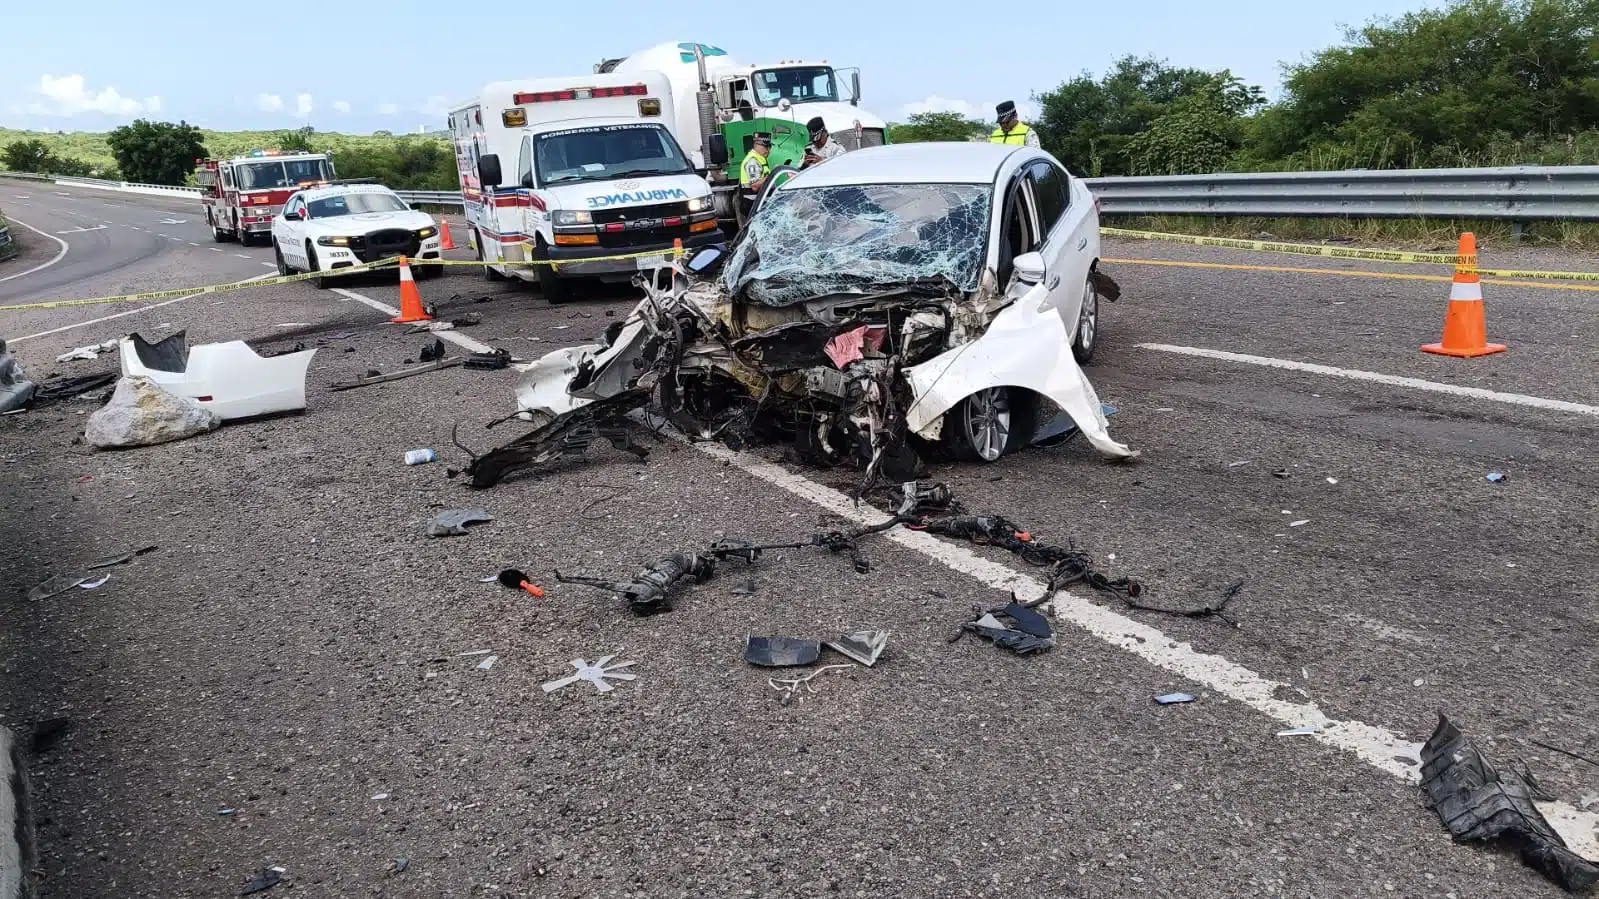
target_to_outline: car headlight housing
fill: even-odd
[[[417,236],[422,239],[426,239],[432,237],[436,232],[436,228],[428,227],[417,230]]]
[[[705,211],[713,207],[713,198],[709,195],[704,196],[693,198],[688,201],[688,210],[691,212],[698,212]]]
[[[553,213],[554,223],[558,225],[583,225],[592,224],[592,215],[586,211],[578,211],[558,210]]]
[[[347,247],[350,243],[351,238],[339,236],[325,236],[317,238],[316,242],[319,246],[340,247]]]

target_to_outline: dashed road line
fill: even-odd
[[[434,336],[462,347],[471,352],[485,353],[493,352],[494,348],[454,331],[432,332]],[[389,305],[344,288],[332,288],[331,292],[359,302],[392,317],[400,315],[400,310]]]
[[[13,343],[51,335],[104,322],[174,304],[203,294],[191,294],[121,312],[16,338],[8,342]],[[270,273],[246,279],[244,283],[254,282],[270,277]]]
[[[222,248],[216,247],[209,247],[208,250],[215,252],[223,252]]]
[[[29,230],[58,243],[61,247],[60,251],[48,261],[29,269],[19,272],[0,277],[0,282],[7,281],[33,273],[49,267],[59,261],[70,249],[69,243],[59,237],[47,233],[13,217],[9,217],[9,223],[21,225]]]
[[[193,241],[189,242],[190,247],[191,246],[197,247],[200,246],[197,242],[192,242]]]
[[[247,254],[239,253],[235,253],[234,255],[239,258],[248,259],[253,258]]]
[[[1303,362],[1200,348],[1150,343],[1141,343],[1134,346],[1142,349],[1208,359],[1261,366],[1428,391],[1443,394],[1562,412],[1599,416],[1599,406],[1430,381],[1414,378]]]

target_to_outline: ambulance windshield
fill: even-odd
[[[534,155],[538,181],[541,186],[584,181],[602,181],[622,178],[689,173],[692,168],[674,139],[662,126],[652,124],[587,127],[537,135],[534,139]]]

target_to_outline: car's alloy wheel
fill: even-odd
[[[274,240],[273,245],[275,260],[277,268],[277,272],[279,276],[285,276],[290,275],[292,271],[287,264],[282,252],[280,245]]]
[[[321,271],[315,250],[308,240],[305,247],[307,262],[307,272],[317,272]],[[325,289],[330,286],[331,278],[324,276],[320,276],[313,279],[314,286],[320,289]]]
[[[1075,338],[1072,343],[1072,350],[1074,357],[1079,364],[1087,364],[1093,357],[1096,349],[1099,334],[1098,325],[1098,295],[1091,277],[1085,283],[1080,314]]]
[[[1005,388],[987,388],[972,395],[964,401],[967,405],[965,436],[974,454],[983,461],[990,462],[997,460],[1003,455],[1009,444],[1012,426],[1012,413],[1009,398],[1009,391]]]

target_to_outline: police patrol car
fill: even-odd
[[[441,258],[440,238],[436,223],[429,214],[413,210],[386,186],[363,184],[337,184],[304,189],[290,196],[272,224],[272,243],[279,273],[306,272],[332,272],[362,263],[401,255],[413,258]],[[416,277],[436,277],[442,273],[442,266],[427,265],[416,267]],[[317,287],[328,287],[329,276],[315,278]]]
[[[634,272],[661,264],[677,240],[689,247],[722,241],[710,189],[670,132],[672,96],[664,75],[643,73],[626,76],[598,75],[489,84],[477,99],[456,107],[449,120],[473,246],[491,281],[511,276],[536,281],[551,303],[569,299],[571,279],[627,280]]]

